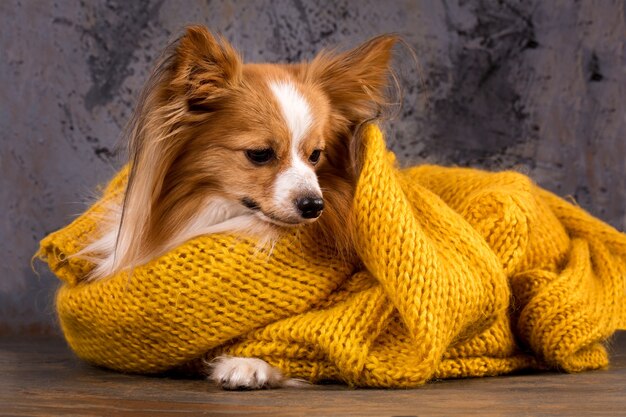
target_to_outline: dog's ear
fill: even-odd
[[[391,64],[392,50],[399,38],[395,35],[380,35],[347,52],[339,53],[331,51],[321,51],[308,66],[307,77],[319,85],[326,92],[333,108],[339,111],[348,121],[350,125],[354,125],[377,116],[381,107],[387,104],[387,91],[389,80],[392,75]]]
[[[162,226],[157,207],[163,196],[166,178],[173,164],[184,150],[188,142],[184,139],[194,135],[190,132],[203,122],[208,114],[217,109],[221,100],[239,83],[243,64],[238,54],[225,39],[213,36],[205,27],[191,25],[184,34],[166,50],[162,59],[147,84],[126,133],[131,161],[131,167],[122,210],[122,218],[115,250],[115,268],[121,265],[135,265],[138,260],[151,258],[155,244],[155,234]]]
[[[174,53],[171,86],[177,89],[180,94],[186,97],[189,111],[209,111],[211,102],[222,97],[238,83],[241,77],[242,61],[238,53],[225,38],[213,35],[204,26],[190,26],[179,40]]]

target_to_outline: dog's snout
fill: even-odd
[[[316,197],[304,197],[296,200],[295,204],[300,213],[301,217],[308,219],[313,219],[319,217],[321,213],[324,208],[324,202],[322,198]]]

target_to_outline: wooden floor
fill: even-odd
[[[0,340],[0,416],[88,416],[97,415],[120,416],[158,416],[183,414],[217,416],[396,416],[463,415],[500,416],[626,416],[626,333],[620,333],[612,343],[612,366],[607,370],[573,375],[548,373],[438,382],[414,390],[352,390],[339,385],[321,386],[308,389],[289,389],[243,392],[224,392],[203,381],[123,375],[91,367],[75,358],[62,341],[46,339],[25,339]]]

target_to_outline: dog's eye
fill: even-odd
[[[267,149],[259,149],[247,150],[245,151],[246,155],[250,161],[256,164],[260,165],[264,164],[268,162],[274,158],[274,151],[269,148]]]
[[[313,153],[309,156],[309,160],[312,164],[316,164],[319,160],[321,155],[321,150],[317,149],[312,152]]]

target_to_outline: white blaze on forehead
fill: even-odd
[[[276,98],[281,108],[282,113],[288,128],[291,135],[292,147],[298,146],[311,126],[313,121],[309,104],[300,92],[298,91],[293,83],[286,81],[275,81],[270,83],[270,87]]]
[[[294,84],[288,81],[275,81],[270,83],[270,88],[274,94],[280,106],[283,117],[290,134],[290,166],[277,177],[274,190],[274,200],[275,204],[286,210],[295,210],[292,200],[295,198],[314,195],[321,196],[321,192],[316,175],[312,167],[301,158],[299,150],[301,143],[306,136],[313,123],[313,118],[309,104],[303,95],[299,92]]]

